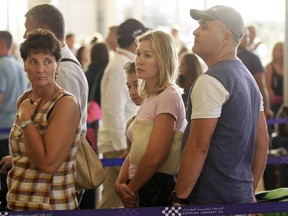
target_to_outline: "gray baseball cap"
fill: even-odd
[[[230,29],[233,34],[239,39],[243,38],[244,32],[244,22],[242,17],[240,13],[233,8],[227,6],[221,5],[217,5],[215,6],[210,8],[206,10],[202,10],[192,9],[190,10],[190,14],[193,19],[197,20],[201,19],[202,20],[218,20],[224,24],[228,29]]]

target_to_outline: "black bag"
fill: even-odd
[[[2,184],[1,179],[0,177],[0,211],[6,210],[7,203],[6,199],[6,195],[8,191],[7,188],[2,188]]]
[[[0,210],[6,210],[7,203],[6,198],[7,190],[3,189],[1,189],[0,192]]]

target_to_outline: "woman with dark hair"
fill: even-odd
[[[89,63],[89,49],[85,46],[81,46],[76,52],[76,57],[79,62],[81,65],[83,69],[87,68],[87,66]]]
[[[107,47],[105,43],[97,43],[92,47],[90,55],[90,60],[91,62],[88,67],[88,70],[85,72],[88,83],[89,88],[88,101],[94,100],[95,101],[101,106],[101,89],[100,89],[102,77],[105,69],[109,61],[109,52]]]
[[[265,75],[268,93],[269,95],[271,108],[275,114],[277,113],[283,102],[283,91],[284,81],[283,83],[284,77],[283,78],[284,72],[284,44],[283,42],[279,42],[274,45],[272,53],[272,59],[270,63],[266,65],[266,71]]]
[[[185,105],[188,99],[189,91],[192,85],[196,79],[201,73],[202,75],[202,70],[200,62],[198,58],[195,54],[191,53],[186,53],[181,59],[179,70],[180,73],[178,78],[177,83],[179,86],[179,87],[183,88],[184,92],[182,95],[182,98]]]
[[[97,150],[96,144],[98,129],[98,122],[102,116],[101,109],[100,110],[101,104],[101,82],[104,71],[109,61],[109,54],[108,49],[105,43],[97,43],[92,47],[90,55],[91,61],[87,71],[85,72],[88,83],[89,88],[88,101],[88,109],[87,124],[88,122],[87,136],[86,136],[89,142],[96,152]]]
[[[11,129],[9,144],[11,149],[12,167],[8,174],[7,182],[8,186],[7,201],[7,208],[13,210],[71,210],[79,208],[76,196],[75,181],[76,172],[75,161],[78,145],[80,141],[80,108],[77,99],[71,94],[60,87],[56,82],[61,56],[61,45],[59,40],[48,30],[35,30],[27,35],[26,39],[21,45],[20,50],[21,56],[24,62],[24,67],[31,84],[32,88],[19,97],[17,104],[17,110],[14,123]]]

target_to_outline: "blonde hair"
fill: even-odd
[[[169,34],[165,32],[158,30],[149,31],[138,37],[135,39],[139,43],[145,40],[150,41],[152,47],[152,51],[156,59],[157,64],[159,69],[159,82],[157,86],[153,89],[153,93],[160,94],[166,87],[174,85],[178,89],[176,83],[175,85],[178,74],[178,57],[175,43],[173,37]],[[140,87],[140,96],[148,96],[148,88],[145,80],[143,80]]]

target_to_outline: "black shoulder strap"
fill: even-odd
[[[70,61],[76,64],[81,68],[83,67],[76,61],[72,59],[68,58],[63,58],[62,57],[61,62]]]

